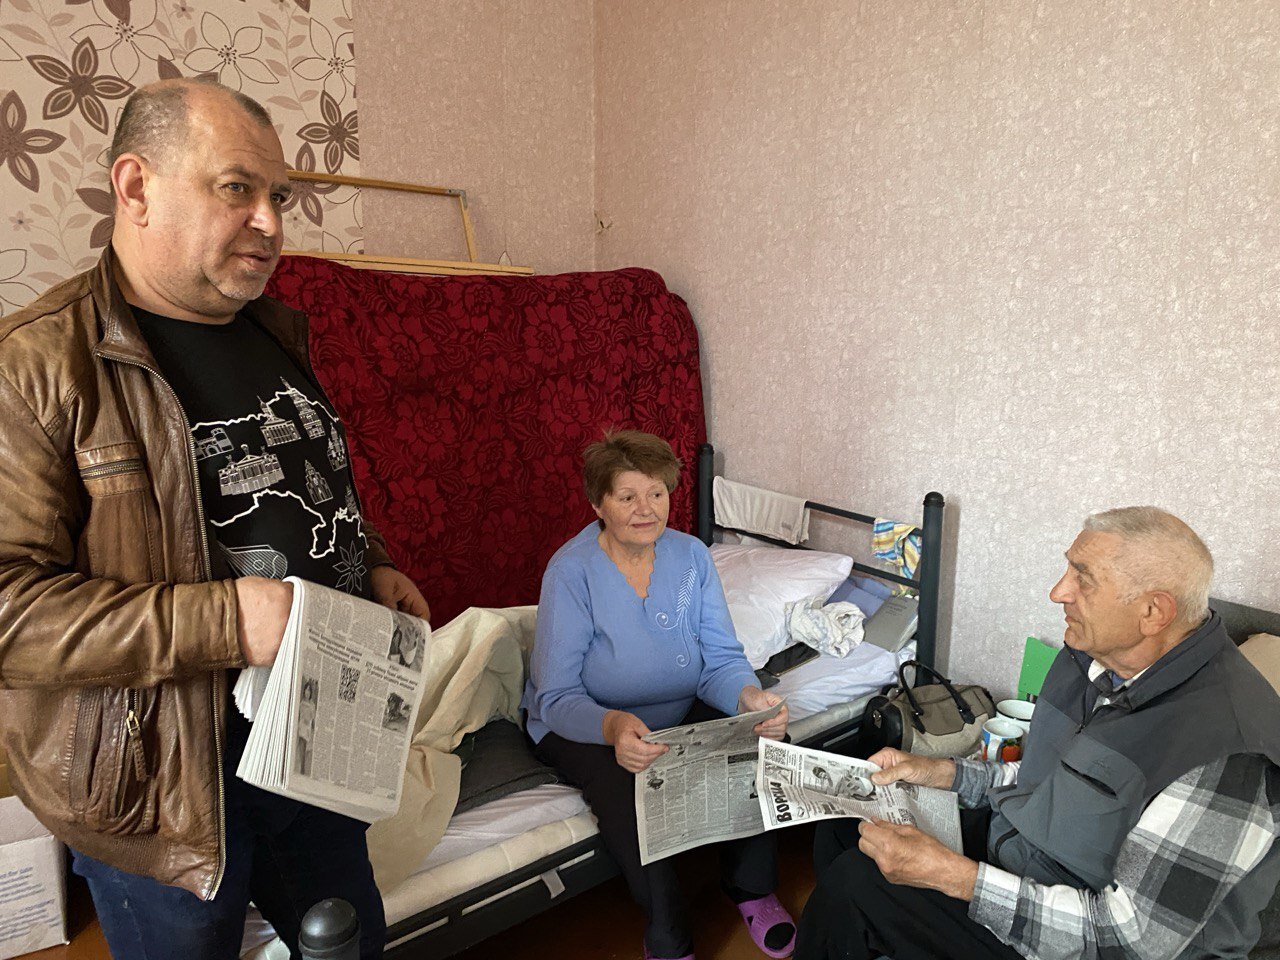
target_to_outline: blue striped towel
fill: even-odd
[[[919,529],[909,524],[885,519],[876,519],[873,526],[872,545],[874,556],[878,559],[894,564],[899,574],[912,579],[918,566],[921,547],[921,537]]]

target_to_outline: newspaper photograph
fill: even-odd
[[[852,817],[913,825],[958,853],[963,853],[957,795],[950,791],[902,783],[875,785],[870,776],[882,768],[866,761],[769,740],[758,741],[757,796],[766,830],[829,818]]]
[[[408,750],[423,689],[423,665],[431,630],[426,621],[341,592],[290,577],[294,598],[281,645],[273,666],[244,668],[233,692],[236,705],[253,725],[236,775],[258,787],[369,822],[392,815],[398,808]]]
[[[635,777],[635,797],[641,862],[645,864],[708,843],[760,834],[765,828],[755,787],[758,737],[753,727],[779,714],[782,703],[764,710],[652,732],[644,741],[669,745],[669,751]]]

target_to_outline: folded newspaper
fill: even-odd
[[[758,734],[752,728],[779,713],[782,703],[764,710],[656,731],[643,738],[649,742],[666,744],[671,748],[635,778],[637,824],[642,865],[711,842],[760,834],[765,828],[755,788]]]
[[[885,785],[874,785],[870,776],[882,768],[867,761],[763,739],[758,743],[757,792],[766,830],[829,818],[854,817],[916,826],[957,853],[962,853],[958,800],[951,791],[898,782]]]
[[[952,792],[899,783],[877,786],[869,778],[880,767],[858,759],[763,739],[754,734],[753,726],[777,714],[781,705],[768,710],[654,732],[643,739],[669,745],[671,749],[635,778],[635,797],[641,860],[644,864],[708,843],[756,835],[767,830],[833,817],[853,817],[916,825],[954,851],[962,852],[957,797]]]
[[[291,576],[293,602],[276,661],[270,666],[243,669],[233,692],[236,705],[253,724],[236,776],[261,788],[368,822],[388,817],[398,809],[409,747],[423,690],[423,666],[431,628],[425,620]]]

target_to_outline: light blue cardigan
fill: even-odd
[[[733,629],[720,580],[705,544],[686,534],[666,529],[655,544],[655,561],[647,598],[642,601],[598,543],[599,527],[594,521],[555,553],[545,571],[539,604],[536,636],[522,704],[528,715],[527,730],[536,743],[550,730],[567,739],[583,743],[604,744],[601,721],[610,708],[635,713],[653,730],[679,724],[696,698],[729,715],[735,714],[742,687],[758,683]]]

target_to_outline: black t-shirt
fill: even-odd
[[[223,326],[160,317],[135,307],[133,312],[163,376],[175,392],[187,418],[194,447],[201,499],[209,538],[211,572],[216,579],[259,575],[279,579],[292,575],[368,599],[372,598],[366,559],[367,544],[354,491],[344,433],[337,416],[322,397],[320,390],[270,335],[240,314]],[[234,773],[250,726],[233,705],[228,710],[226,756],[229,774]]]
[[[134,308],[134,313],[163,375],[178,396],[191,431],[214,576],[295,576],[368,599],[370,595],[365,539],[350,472],[348,451],[340,422],[315,385],[271,336],[240,314],[223,326],[163,318]]]

